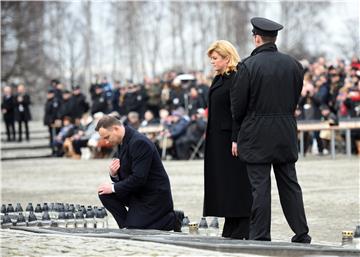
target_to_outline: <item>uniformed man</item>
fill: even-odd
[[[101,85],[99,84],[98,83],[95,87],[95,93],[93,97],[92,98],[91,114],[93,115],[98,112],[108,113],[108,105],[107,103],[105,94]]]
[[[256,47],[248,58],[244,59],[238,66],[238,70],[234,85],[231,91],[231,106],[234,119],[242,125],[237,138],[239,158],[246,162],[249,179],[252,186],[253,202],[251,213],[250,232],[249,240],[259,240],[270,241],[271,205],[271,186],[270,175],[271,165],[273,166],[282,208],[288,223],[295,234],[291,242],[307,243],[311,242],[304,209],[301,188],[297,180],[295,164],[298,158],[297,139],[297,127],[294,114],[303,84],[303,69],[300,63],[293,58],[278,51],[275,43],[278,31],[284,27],[274,21],[257,17],[250,20],[253,26],[253,39]]]

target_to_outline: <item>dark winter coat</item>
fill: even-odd
[[[25,94],[21,96],[22,100],[20,102],[18,97],[21,95],[17,95],[15,97],[15,117],[16,121],[30,121],[31,119],[30,106],[31,102],[30,97],[28,94]]]
[[[15,100],[13,95],[12,95],[8,97],[4,95],[2,99],[1,108],[1,110],[7,111],[3,114],[4,121],[8,123],[13,123],[15,120]]]
[[[146,98],[141,90],[138,91],[126,93],[124,101],[124,106],[126,107],[126,111],[127,113],[132,112],[136,112],[142,117],[145,111],[146,102]]]
[[[91,114],[93,115],[98,112],[108,113],[108,105],[106,99],[106,97],[104,93],[100,93],[102,94],[96,94],[94,95],[92,104],[91,109]]]
[[[173,203],[169,179],[161,161],[159,154],[154,144],[148,138],[129,126],[125,126],[125,135],[122,144],[118,146],[118,150],[114,157],[120,159],[121,166],[118,172],[119,179],[111,178],[114,182],[115,193],[120,197],[130,199],[129,210],[125,223],[125,227],[148,228],[154,227],[154,224],[173,211]]]
[[[188,103],[189,116],[196,114],[198,109],[201,108],[205,108],[206,104],[201,96],[202,95],[197,95],[199,96],[194,98],[190,97],[189,98],[189,105]]]
[[[45,109],[44,114],[45,112],[44,119],[44,125],[50,126],[51,125],[55,122],[55,120],[59,118],[60,117],[59,113],[60,107],[60,101],[55,97],[52,98],[47,100],[47,101],[45,104]]]
[[[174,88],[170,90],[170,109],[171,111],[179,108],[180,107],[184,107],[185,109],[185,93],[186,93],[184,89],[180,87],[178,88]]]
[[[267,43],[255,49],[250,56],[240,63],[231,94],[232,107],[232,111],[234,118],[241,126],[238,136],[238,150],[240,159],[248,163],[286,163],[295,162],[298,158],[297,135],[297,126],[294,114],[302,88],[303,82],[303,69],[300,63],[290,56],[278,52],[275,44],[271,43]]]
[[[73,105],[73,117],[76,118],[81,118],[83,114],[87,112],[89,109],[89,104],[86,100],[86,98],[81,92],[80,94],[71,96],[71,100]]]
[[[171,124],[168,128],[171,138],[175,140],[177,139],[186,133],[186,130],[189,123],[189,121],[183,117],[180,117],[178,121],[175,123]]]
[[[58,115],[58,118],[62,120],[63,118],[67,116],[67,117],[71,117],[72,119],[76,118],[74,116],[75,107],[74,109],[74,103],[70,97],[69,99],[65,100],[62,101],[61,104]]]
[[[232,116],[230,106],[230,89],[235,73],[234,71],[228,75],[219,75],[215,77],[209,91],[208,114],[208,122],[206,130],[204,173],[204,216],[233,217],[249,217],[252,200],[251,191],[245,164],[236,157],[232,156],[231,150],[234,139],[238,132],[238,128],[232,120]]]

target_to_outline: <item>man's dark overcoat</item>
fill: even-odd
[[[123,141],[114,157],[120,159],[120,168],[118,172],[119,180],[112,178],[116,196],[124,200],[129,208],[124,227],[130,228],[172,230],[175,217],[173,213],[173,203],[169,179],[167,174],[164,168],[157,150],[155,146],[148,138],[129,126],[125,126],[125,135]]]

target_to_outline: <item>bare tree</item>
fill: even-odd
[[[92,56],[93,52],[92,45],[93,38],[92,19],[92,11],[91,9],[92,5],[91,1],[87,1],[83,3],[83,9],[85,21],[83,33],[83,43],[85,55],[84,58],[84,68],[85,68],[84,72],[85,84],[88,85],[91,83],[92,77]]]
[[[121,12],[121,8],[118,2],[112,2],[111,5],[111,20],[109,20],[110,25],[111,24],[113,32],[113,45],[112,66],[112,77],[115,78],[119,78],[121,74],[120,73],[118,66],[121,52],[120,52],[122,48],[121,45],[122,33],[124,33],[124,31],[122,31],[123,25],[122,27],[121,17],[122,13]]]
[[[87,87],[84,86],[84,81],[79,78],[79,72],[81,69],[79,60],[81,60],[82,56],[82,52],[80,47],[80,50],[78,46],[80,39],[80,35],[77,31],[81,30],[80,20],[69,13],[66,16],[66,24],[67,30],[65,30],[64,36],[66,40],[68,51],[66,57],[68,57],[69,66],[68,69],[70,73],[70,84],[72,85],[79,84],[84,91]]]
[[[320,40],[319,35],[324,35],[324,21],[321,17],[321,15],[330,5],[329,1],[317,2],[296,2],[280,1],[281,13],[281,21],[285,26],[284,30],[281,33],[281,46],[284,51],[290,52],[295,56],[299,58],[305,57],[310,55],[309,50],[307,47],[307,38],[303,35],[317,35],[310,38],[313,40],[315,39]],[[317,42],[319,45],[321,42]]]
[[[145,24],[147,27],[145,34],[147,39],[151,39],[144,42],[145,46],[147,49],[146,53],[149,53],[149,60],[151,68],[151,72],[152,76],[156,76],[157,72],[157,66],[159,58],[161,46],[163,41],[162,38],[163,28],[162,24],[164,16],[164,5],[161,3],[148,3],[144,8],[144,13],[152,14],[145,18]]]
[[[172,27],[172,35],[174,56],[174,60],[181,60],[181,63],[174,63],[175,66],[180,65],[181,65],[182,68],[186,67],[187,62],[186,53],[186,48],[184,31],[186,23],[185,10],[185,2],[171,2],[170,4],[170,8]],[[177,51],[178,47],[180,50],[180,55],[179,57]],[[177,45],[176,43],[177,39],[179,41]]]
[[[345,24],[344,22],[345,28],[346,28],[342,37],[350,40],[341,40],[341,42],[335,44],[335,46],[339,49],[341,49],[342,54],[345,56],[349,56],[357,55],[357,57],[360,53],[360,48],[359,44],[360,40],[360,26],[358,20],[358,18],[347,18]]]
[[[10,81],[17,78],[17,82],[23,82],[28,87],[30,94],[34,96],[33,98],[36,102],[40,98],[40,94],[33,94],[44,85],[44,80],[47,76],[44,66],[44,52],[42,47],[43,43],[44,15],[44,3],[40,2],[33,3],[27,2],[1,2],[1,9],[2,35],[2,44],[1,53],[2,57],[1,68],[1,77],[2,81]]]

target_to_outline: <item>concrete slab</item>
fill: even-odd
[[[65,228],[52,228],[30,227],[14,227],[10,229],[21,230],[34,233],[51,234],[57,234],[86,237],[122,239],[151,242],[174,245],[229,253],[235,253],[274,256],[360,256],[360,250],[353,247],[346,247],[330,245],[314,244],[304,244],[280,242],[264,242],[245,240],[239,240],[225,239],[221,237],[213,237],[197,235],[189,235],[185,233],[181,233],[152,230],[139,230],[117,229],[97,229],[79,228],[75,229]]]

